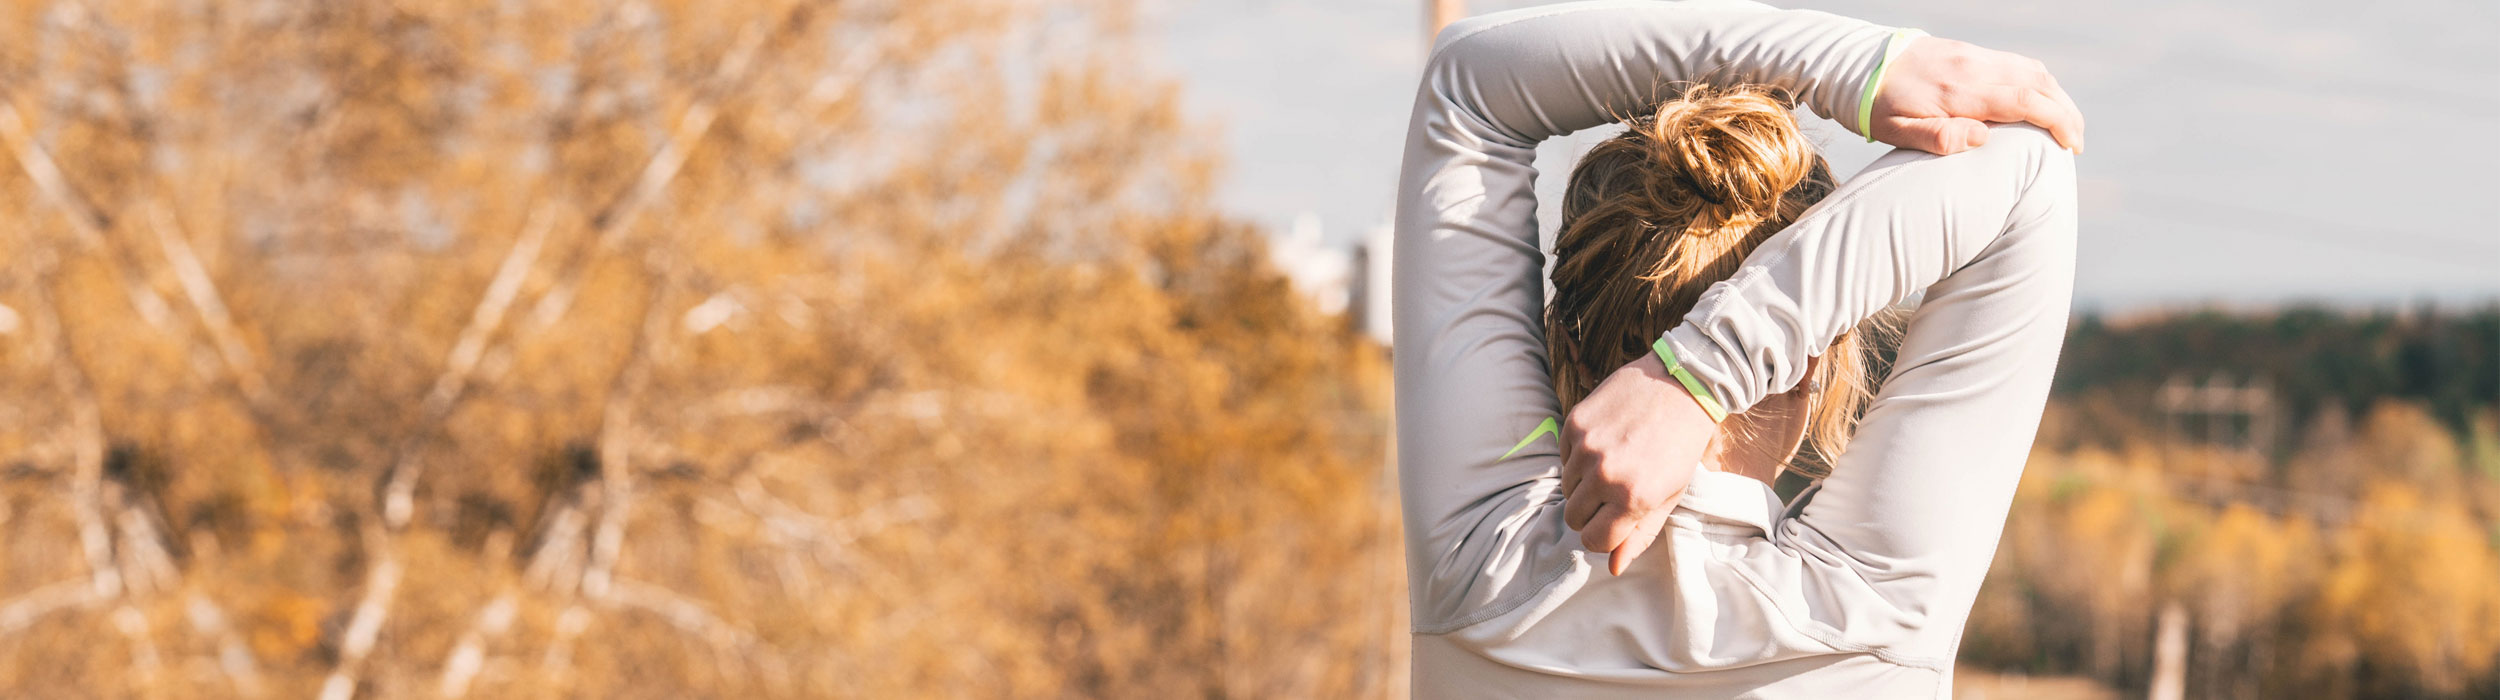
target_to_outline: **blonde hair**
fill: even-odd
[[[1610,373],[1651,350],[1651,343],[1685,316],[1711,285],[1732,275],[1746,256],[1835,188],[1827,163],[1808,145],[1785,101],[1763,87],[1693,88],[1649,114],[1628,120],[1628,131],[1593,148],[1574,169],[1564,198],[1562,227],[1555,246],[1554,295],[1545,312],[1546,339],[1556,392],[1566,413]],[[1787,467],[1812,479],[1828,475],[1830,461],[1842,451],[1872,391],[1870,355],[1854,331],[1837,339],[1808,383],[1819,384],[1822,392],[1809,400],[1808,441],[1822,460]],[[1751,416],[1733,416],[1722,430],[1749,431]]]

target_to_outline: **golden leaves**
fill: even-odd
[[[0,241],[0,256],[58,251],[44,279],[0,283],[0,304],[60,311],[62,356],[0,344],[0,395],[24,405],[58,402],[50,370],[68,368],[94,386],[102,439],[148,476],[106,470],[94,498],[63,499],[64,418],[42,410],[0,420],[0,442],[36,476],[11,482],[0,599],[18,599],[158,534],[180,556],[172,589],[47,608],[24,645],[0,636],[0,686],[159,695],[514,696],[651,694],[778,697],[1230,695],[1325,698],[1378,692],[1400,669],[1395,506],[1383,487],[1388,379],[1381,350],[1303,307],[1265,260],[1260,235],[1209,210],[1213,149],[1118,36],[1068,41],[1127,25],[1122,2],[398,3],[367,1],[189,9],[148,2],[28,2],[10,6],[51,19],[0,28],[0,59],[33,136],[100,216],[104,249],[80,249],[20,167],[0,174],[0,213],[35,224]],[[175,241],[133,227],[150,201],[169,207]],[[205,674],[116,675],[152,654]],[[234,368],[265,371],[269,398],[245,401]],[[1366,660],[1313,666],[1312,643]],[[233,332],[204,326],[222,308]],[[195,250],[196,266],[157,252]]]

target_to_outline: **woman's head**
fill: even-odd
[[[1566,412],[1611,372],[1650,351],[1650,344],[1689,312],[1706,289],[1736,272],[1744,257],[1835,188],[1828,166],[1806,141],[1783,100],[1763,88],[1696,88],[1647,115],[1629,119],[1627,132],[1597,145],[1576,166],[1565,194],[1561,230],[1555,246],[1554,296],[1546,311],[1546,338],[1556,391]],[[1771,459],[1784,461],[1795,446],[1798,426],[1826,457],[1839,453],[1871,385],[1859,341],[1849,333],[1836,342],[1796,391],[1727,419],[1727,437],[1785,443]],[[1785,439],[1763,433],[1790,432]]]

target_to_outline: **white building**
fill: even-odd
[[[1348,322],[1384,345],[1390,341],[1389,281],[1393,245],[1392,228],[1385,223],[1372,226],[1359,239],[1346,243],[1331,243],[1317,215],[1306,212],[1298,216],[1283,234],[1271,238],[1271,260],[1292,282],[1297,291],[1323,313],[1348,316]]]
[[[1351,250],[1326,243],[1319,216],[1310,212],[1299,214],[1282,235],[1270,237],[1271,260],[1288,278],[1296,289],[1324,313],[1341,314],[1347,311],[1353,274],[1353,256]]]

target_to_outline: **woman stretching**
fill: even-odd
[[[1778,11],[1749,3],[1594,2],[1482,16],[1444,31],[1419,94],[1402,177],[1393,291],[1402,479],[1414,624],[1414,687],[1417,698],[1949,697],[1953,656],[2033,436],[2067,318],[2075,226],[2071,145],[2079,143],[2079,117],[2034,62],[1819,13]],[[1567,191],[1551,307],[1545,306],[1530,164],[1537,141],[1628,117],[1630,130],[1586,156]],[[1779,100],[1787,96],[1880,140],[1958,155],[1895,151],[1836,189]],[[1870,399],[1853,327],[1921,291],[1890,375]],[[1836,459],[1827,476],[1784,505],[1766,483],[1809,437]],[[2042,123],[2065,138],[2027,126],[1986,127],[1978,121]]]

